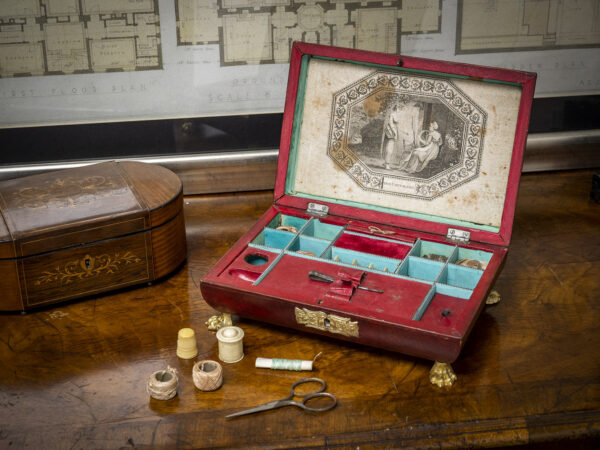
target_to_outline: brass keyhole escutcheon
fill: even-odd
[[[341,334],[345,336],[359,337],[358,322],[353,321],[348,318],[326,313],[322,311],[314,311],[304,308],[300,308],[296,307],[294,311],[296,322],[307,327],[314,328],[336,334]]]
[[[94,269],[95,263],[95,258],[91,256],[87,253],[80,261],[80,263],[79,263],[83,270],[89,273],[90,272]]]

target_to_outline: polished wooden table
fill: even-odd
[[[553,442],[557,448],[598,446],[600,435],[600,205],[589,199],[592,171],[523,175],[512,240],[507,263],[495,286],[504,299],[482,313],[459,360],[453,366],[459,379],[452,388],[441,389],[429,383],[431,362],[241,319],[239,324],[244,330],[245,359],[235,364],[224,364],[224,385],[216,392],[199,392],[192,383],[192,360],[181,360],[175,354],[178,329],[191,326],[196,332],[200,359],[218,359],[216,336],[204,324],[214,312],[202,299],[198,285],[203,275],[271,203],[271,192],[262,192],[186,198],[185,208],[188,240],[188,261],[173,276],[148,286],[28,313],[0,315],[0,448],[18,448],[277,447],[433,447],[502,446]],[[312,375],[322,377],[340,401],[336,409],[314,415],[292,407],[226,421],[224,415],[285,396],[293,382],[306,374],[253,368],[256,356],[309,359],[322,351]],[[146,392],[146,380],[154,372],[171,365],[180,373],[179,395],[169,401],[153,400]]]

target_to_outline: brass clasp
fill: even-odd
[[[305,308],[301,308],[295,307],[295,314],[296,322],[299,324],[336,334],[352,337],[359,337],[358,322],[349,320],[351,319],[330,314],[320,311],[312,311]]]

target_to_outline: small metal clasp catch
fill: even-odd
[[[307,209],[307,213],[314,216],[323,217],[327,215],[329,211],[329,207],[326,205],[310,202],[308,205]]]
[[[470,231],[462,230],[451,228],[448,229],[446,240],[456,243],[469,243],[470,239]]]

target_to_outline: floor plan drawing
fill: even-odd
[[[458,0],[456,53],[482,53],[504,51],[549,50],[563,48],[579,48],[600,46],[600,1],[596,0]]]
[[[1,0],[0,5],[0,78],[24,76],[52,75],[162,69],[158,0]]]
[[[294,40],[391,53],[400,53],[400,35],[419,33],[440,33],[442,0],[405,0],[393,1],[351,0],[174,0],[177,24],[177,42],[179,46],[189,45],[220,44],[221,66],[247,64],[288,63],[291,45]]]

